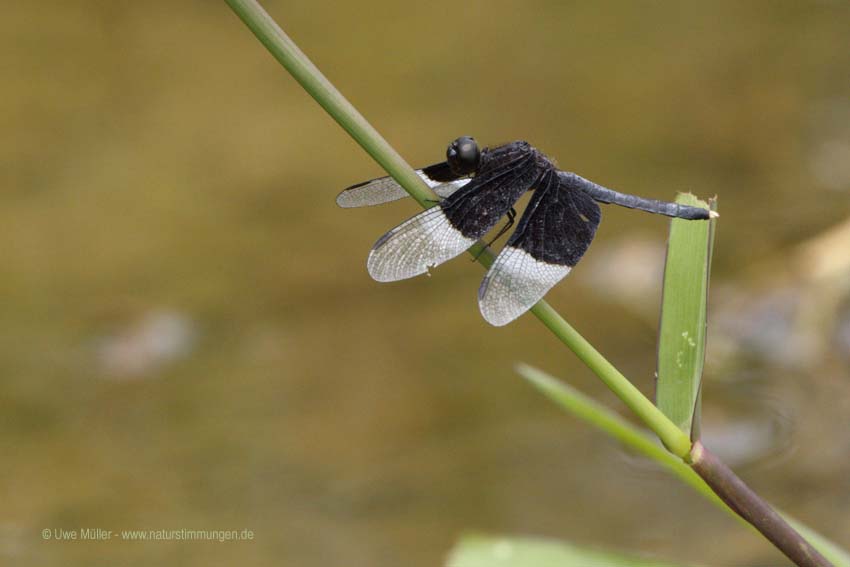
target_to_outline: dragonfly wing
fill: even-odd
[[[594,200],[584,193],[560,184],[556,172],[552,170],[544,175],[517,227],[485,277],[479,290],[479,306],[484,319],[497,327],[511,322],[535,304],[576,265],[591,243],[601,218],[601,212]]]

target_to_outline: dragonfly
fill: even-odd
[[[474,137],[461,136],[449,144],[444,161],[415,171],[440,198],[434,205],[380,236],[370,251],[367,262],[368,273],[375,281],[388,282],[402,280],[423,274],[467,250],[507,216],[507,222],[488,245],[511,228],[516,218],[515,204],[529,190],[533,194],[515,229],[485,275],[478,292],[478,303],[483,319],[495,326],[506,325],[527,311],[575,267],[592,242],[601,219],[600,202],[688,220],[707,220],[718,215],[708,209],[644,198],[608,189],[576,174],[558,169],[549,157],[525,141],[516,141],[490,148],[480,148]],[[337,196],[337,205],[346,208],[380,205],[407,197],[408,193],[391,177],[381,177],[348,187]]]

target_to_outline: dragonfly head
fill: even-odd
[[[453,141],[449,146],[446,153],[447,161],[452,172],[458,175],[466,175],[474,172],[479,166],[481,155],[477,142],[471,136],[462,136]]]

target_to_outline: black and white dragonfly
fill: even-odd
[[[602,215],[597,203],[612,204],[688,220],[705,220],[717,214],[706,209],[647,199],[607,189],[572,173],[559,170],[545,155],[524,141],[516,141],[496,147],[480,149],[473,138],[465,136],[452,141],[447,150],[447,160],[416,171],[441,199],[437,205],[416,215],[379,238],[368,255],[367,268],[372,278],[381,282],[396,281],[419,275],[467,250],[507,215],[508,221],[497,237],[513,225],[516,214],[513,206],[527,190],[534,193],[515,230],[486,274],[478,293],[480,312],[495,327],[507,324],[532,307],[578,263],[594,237]],[[401,199],[409,194],[390,177],[382,177],[349,187],[338,195],[337,204],[346,208],[376,205]]]

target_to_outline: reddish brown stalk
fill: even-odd
[[[697,441],[693,446],[691,452],[691,467],[730,508],[751,524],[799,567],[833,567],[831,563],[815,549],[774,510],[754,492],[724,463]]]

